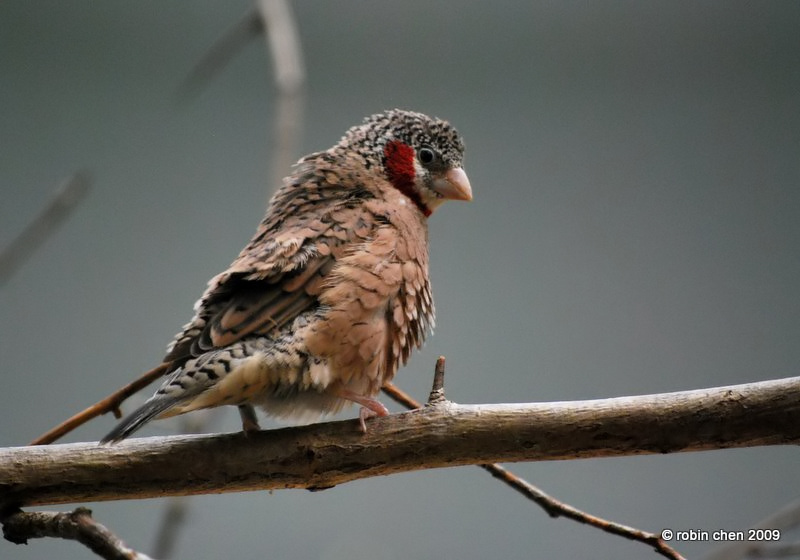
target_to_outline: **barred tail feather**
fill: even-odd
[[[182,399],[178,399],[160,396],[160,398],[152,399],[146,402],[139,408],[133,412],[124,419],[110,432],[100,440],[100,444],[114,444],[128,437],[148,422],[181,402]]]

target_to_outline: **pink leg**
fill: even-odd
[[[364,396],[345,389],[340,389],[337,393],[339,397],[349,400],[358,404],[362,407],[359,413],[359,419],[362,432],[366,433],[366,418],[388,416],[390,411],[379,401],[371,397]]]

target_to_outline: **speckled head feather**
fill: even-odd
[[[373,154],[382,153],[386,142],[397,140],[413,147],[429,146],[437,149],[441,155],[443,163],[448,167],[459,167],[463,165],[464,143],[456,129],[446,121],[420,113],[399,109],[392,109],[366,117],[363,124],[350,128],[336,146],[354,150],[369,159]]]

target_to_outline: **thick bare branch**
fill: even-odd
[[[87,443],[0,450],[0,507],[141,498],[285,488],[323,489],[357,479],[406,471],[485,463],[601,457],[796,443],[800,442],[800,377],[727,387],[656,395],[572,402],[484,405],[459,405],[447,402],[407,413],[371,420],[367,434],[362,434],[353,420],[256,433],[135,439],[111,447]]]
[[[16,544],[26,544],[29,539],[51,537],[78,541],[86,546],[102,558],[109,560],[150,560],[150,558],[127,547],[124,542],[105,527],[94,520],[89,509],[80,507],[71,512],[14,512],[2,519],[4,538]]]

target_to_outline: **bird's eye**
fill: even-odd
[[[427,165],[433,163],[436,158],[435,152],[431,148],[425,147],[419,148],[418,155],[419,160],[423,165]]]

